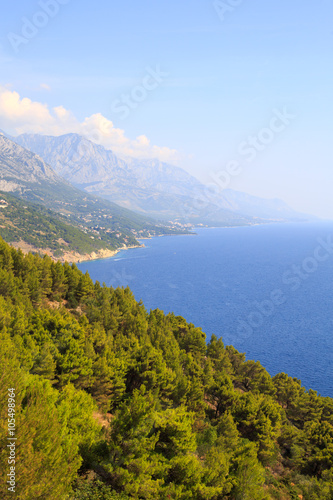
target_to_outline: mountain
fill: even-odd
[[[126,246],[139,245],[136,238],[169,233],[176,234],[185,232],[182,228],[170,225],[161,224],[151,219],[142,216],[108,201],[89,195],[74,187],[55,173],[41,157],[22,147],[1,133],[0,138],[0,191],[11,193],[27,202],[40,204],[58,214],[58,217],[65,218],[67,223],[91,235],[90,237],[104,242],[104,248],[118,249]]]
[[[39,155],[53,168],[55,172],[80,189],[115,202],[122,206],[146,215],[166,220],[176,219],[194,224],[221,225],[251,224],[255,222],[263,222],[268,220],[287,221],[306,220],[308,217],[293,210],[281,200],[267,200],[229,189],[224,190],[212,197],[206,195],[207,189],[201,182],[181,168],[156,160],[145,160],[130,158],[119,158],[111,151],[77,134],[69,134],[57,137],[34,134],[24,134],[12,139],[17,143]]]
[[[8,187],[18,189],[22,188],[27,185],[36,183],[39,184],[46,182],[56,185],[58,179],[52,168],[51,168],[39,157],[28,150],[24,149],[1,133],[0,136],[0,152],[1,172],[0,189],[4,190]]]
[[[200,182],[182,169],[156,160],[141,160],[126,158],[126,161],[118,157],[111,151],[76,134],[69,134],[58,137],[46,136],[35,134],[24,134],[14,139],[17,143],[41,156],[54,170],[59,175],[68,180],[73,184],[90,192],[103,192],[107,195],[111,193],[117,193],[121,197],[122,191],[131,189],[144,190],[182,196],[192,196],[195,189],[200,190],[202,186]]]
[[[59,174],[79,189],[115,202],[122,206],[153,217],[166,220],[176,219],[194,224],[201,223],[224,225],[251,224],[252,218],[233,213],[224,206],[209,202],[202,203],[201,198],[205,188],[198,180],[182,169],[156,160],[120,159],[112,152],[76,134],[69,134],[58,137],[46,136],[35,134],[24,134],[13,139],[19,144],[39,155]]]
[[[223,192],[223,196],[231,210],[244,215],[256,217],[263,219],[270,219],[294,221],[316,220],[314,216],[299,213],[292,209],[283,201],[279,199],[265,199],[230,189],[225,189]]]

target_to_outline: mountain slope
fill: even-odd
[[[103,238],[93,230],[83,230],[73,226],[65,218],[40,205],[21,200],[7,193],[0,192],[0,234],[2,238],[16,248],[20,248],[25,252],[29,251],[47,254],[56,260],[75,262],[94,258],[111,256],[119,246],[118,238],[110,234]]]
[[[44,500],[177,500],[274,500],[333,500],[333,399],[319,396],[315,390],[306,391],[299,380],[281,372],[272,377],[258,361],[246,360],[246,356],[213,335],[208,343],[201,329],[171,313],[166,315],[158,309],[147,311],[141,301],[137,302],[129,288],[115,288],[93,281],[76,268],[36,257],[22,256],[0,239],[0,306],[1,328],[0,370],[3,389],[0,393],[0,419],[7,424],[0,426],[0,443],[4,450],[8,441],[8,416],[15,410],[19,448],[19,465],[6,476],[11,478],[15,469],[16,494],[9,493],[6,481],[0,481],[0,499]],[[7,470],[9,452],[0,454],[0,470]]]
[[[1,173],[1,179],[2,187],[6,187],[7,183],[14,188],[14,184],[18,188],[25,184],[49,182],[49,183],[56,184],[58,179],[54,172],[40,157],[28,150],[24,149],[14,142],[9,139],[1,133],[0,136],[0,151]],[[22,184],[22,179],[25,182]]]

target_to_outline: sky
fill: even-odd
[[[176,0],[111,2],[106,0],[17,0],[3,3],[0,24],[0,128],[14,135],[25,132],[57,135],[73,132],[81,133],[119,154],[145,158],[154,157],[182,167],[205,183],[222,188],[231,188],[266,198],[281,198],[296,210],[333,219],[332,116],[333,62],[333,0],[288,0]]]

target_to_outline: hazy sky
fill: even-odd
[[[56,134],[71,132],[84,133],[120,154],[157,157],[180,165],[206,183],[218,182],[222,185],[260,196],[282,198],[294,208],[333,219],[332,125],[333,105],[333,5],[332,0],[270,0],[219,0],[137,1],[115,2],[104,0],[18,0],[2,4],[0,52],[0,128],[12,133],[29,132]]]

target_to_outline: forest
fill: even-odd
[[[213,335],[209,341],[201,330],[180,317],[157,310],[147,311],[141,302],[137,302],[129,288],[113,288],[91,280],[88,274],[81,273],[75,264],[55,262],[48,257],[16,250],[0,239],[0,376],[1,380],[0,421],[0,495],[1,499],[36,500],[125,500],[131,499],[214,500],[328,500],[333,499],[333,399],[321,396],[314,390],[306,390],[299,380],[281,372],[272,378],[261,364],[247,359],[245,355]],[[7,476],[10,472],[9,419],[15,414],[15,492],[8,490]],[[10,388],[15,392],[15,403],[9,402]]]

